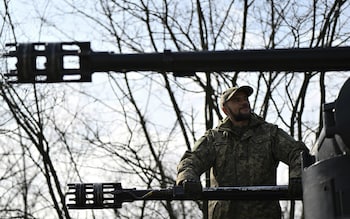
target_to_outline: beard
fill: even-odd
[[[248,113],[241,113],[240,110],[238,114],[237,112],[237,114],[232,112],[230,108],[229,110],[230,114],[236,122],[237,121],[245,121],[250,119],[251,117],[251,113],[250,109]]]

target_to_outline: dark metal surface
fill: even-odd
[[[350,218],[350,169],[349,171],[350,163],[350,156],[343,155],[320,161],[309,167],[303,172],[303,193],[304,213],[306,219],[335,219]]]
[[[183,187],[179,186],[166,189],[151,189],[147,190],[129,189],[123,189],[120,183],[78,183],[74,184],[68,184],[68,188],[69,190],[67,194],[68,202],[67,206],[71,209],[89,209],[112,208],[120,208],[124,202],[131,202],[141,200],[292,200],[299,200],[303,197],[291,197],[288,193],[288,186],[259,186],[237,187],[227,187],[205,188],[203,189],[202,193],[194,195],[184,193]]]
[[[314,48],[275,49],[245,50],[204,51],[190,52],[173,52],[166,50],[162,53],[115,54],[108,52],[95,52],[91,50],[89,42],[66,42],[62,43],[36,43],[6,44],[10,51],[4,56],[17,58],[17,69],[13,69],[10,73],[6,74],[9,82],[18,83],[29,83],[39,82],[43,83],[64,82],[87,82],[91,81],[91,75],[95,72],[102,72],[113,71],[118,72],[141,71],[168,72],[173,72],[174,76],[192,76],[195,72],[226,71],[330,71],[341,71],[350,70],[350,47]],[[77,61],[76,66],[72,69],[66,62],[73,58]],[[40,58],[45,61],[44,67],[39,68],[37,62]]]
[[[350,153],[350,113],[350,77],[344,84],[341,89],[339,93],[338,97],[335,101],[331,103],[327,103],[323,105],[323,121],[324,121],[322,130],[320,134],[315,148],[313,149],[317,160],[318,161],[327,159],[341,155],[348,154]]]
[[[350,78],[344,84],[341,89],[338,97],[334,102],[330,103],[324,104],[323,109],[323,117],[324,121],[323,128],[315,148],[313,157],[305,154],[303,156],[303,168],[302,177],[303,193],[304,213],[306,219],[345,219],[350,218],[350,115]]]
[[[335,112],[335,121],[337,132],[341,137],[348,149],[350,149],[350,79],[348,79],[344,84],[341,89],[338,96],[335,106],[336,111]]]

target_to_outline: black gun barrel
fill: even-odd
[[[95,72],[104,72],[113,71],[118,72],[141,71],[168,72],[173,72],[174,76],[190,76],[197,72],[246,71],[292,71],[296,72],[313,71],[343,71],[350,70],[350,47],[309,48],[241,50],[204,51],[182,52],[172,52],[169,50],[159,53],[116,54],[109,52],[95,52],[91,50],[89,42],[67,42],[63,43],[36,43],[14,44],[7,44],[8,47],[16,48],[5,55],[8,57],[17,57],[17,69],[10,72],[7,76],[13,79],[12,82],[23,83],[45,82],[46,83],[54,82],[85,81],[91,81],[91,75]],[[72,68],[67,64],[74,56],[77,64]],[[45,66],[38,66],[38,60],[40,58],[45,61]]]
[[[89,59],[92,71],[118,71],[122,72],[133,71],[181,72],[186,73],[216,71],[333,71],[350,70],[350,47],[342,47],[340,48],[318,48],[308,49],[304,48],[294,49],[278,49],[256,50],[209,51],[191,52],[178,52],[164,51],[164,53],[126,54],[114,54],[97,52],[91,53]]]
[[[120,183],[73,183],[68,185],[69,190],[67,194],[68,198],[68,202],[67,206],[71,209],[90,209],[113,208],[121,208],[123,202],[131,202],[141,200],[223,200],[301,200],[303,197],[292,197],[288,192],[288,186],[284,185],[276,186],[257,186],[235,187],[223,187],[203,188],[203,191],[199,194],[191,194],[185,193],[183,187],[179,186],[175,186],[167,189],[148,189],[144,190],[130,189],[123,189]]]

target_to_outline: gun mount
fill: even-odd
[[[288,186],[259,186],[237,187],[228,187],[204,188],[201,194],[194,196],[184,192],[183,186],[176,186],[166,189],[151,190],[123,189],[120,183],[78,183],[74,184],[68,184],[69,190],[67,194],[68,202],[67,206],[71,209],[90,209],[113,208],[121,208],[123,202],[131,202],[141,200],[210,200],[301,200],[302,197],[292,197],[288,192]]]
[[[5,74],[9,82],[18,83],[44,83],[67,82],[90,82],[94,72],[99,72],[114,71],[119,72],[140,71],[173,72],[174,76],[190,76],[195,74],[195,72],[226,71],[337,71],[350,70],[350,47],[310,48],[280,49],[244,50],[211,51],[189,52],[173,52],[166,50],[162,53],[115,54],[108,52],[95,52],[91,50],[89,42],[67,42],[63,43],[34,43],[6,44],[10,51],[4,57],[15,57],[17,60],[16,69],[10,71],[10,73]],[[76,62],[73,67],[68,62]],[[39,62],[44,62],[42,67]]]
[[[350,79],[348,79],[340,90],[337,100],[332,103],[324,104],[323,109],[323,115],[324,121],[323,128],[316,144],[313,149],[314,156],[303,154],[303,171],[302,176],[303,194],[305,218],[310,219],[350,218],[350,176],[349,172],[350,162],[350,118],[349,114],[350,110]]]

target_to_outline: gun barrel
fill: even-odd
[[[342,71],[350,70],[350,47],[308,48],[280,49],[242,50],[207,51],[185,52],[173,52],[166,50],[162,53],[115,54],[110,52],[95,52],[91,50],[89,42],[67,42],[63,43],[37,43],[15,44],[7,44],[8,47],[16,48],[4,56],[17,58],[17,68],[6,75],[12,82],[25,83],[29,83],[40,82],[44,83],[77,81],[76,82],[91,81],[91,75],[95,72],[104,72],[111,71],[120,72],[139,71],[172,72],[176,76],[192,76],[195,72],[246,71]],[[72,68],[69,63],[73,61],[77,63]],[[46,63],[42,66],[39,66],[40,60]]]
[[[121,208],[123,202],[131,202],[139,200],[221,200],[300,200],[302,197],[291,197],[288,193],[288,186],[284,185],[280,186],[258,186],[236,187],[222,187],[204,188],[201,194],[196,194],[196,195],[185,193],[182,187],[176,186],[172,188],[164,189],[149,189],[145,190],[129,189],[123,189],[120,183],[78,183],[76,184],[68,184],[69,190],[67,194],[68,198],[68,202],[67,206],[71,209],[90,209],[113,208]]]
[[[337,48],[308,48],[286,49],[247,50],[206,51],[188,52],[177,52],[165,51],[161,53],[121,54],[99,53],[97,52],[91,53],[90,60],[92,71],[117,71],[121,72],[134,71],[147,71],[185,73],[193,74],[193,72],[228,71],[335,71],[350,70],[350,47],[341,47]]]

